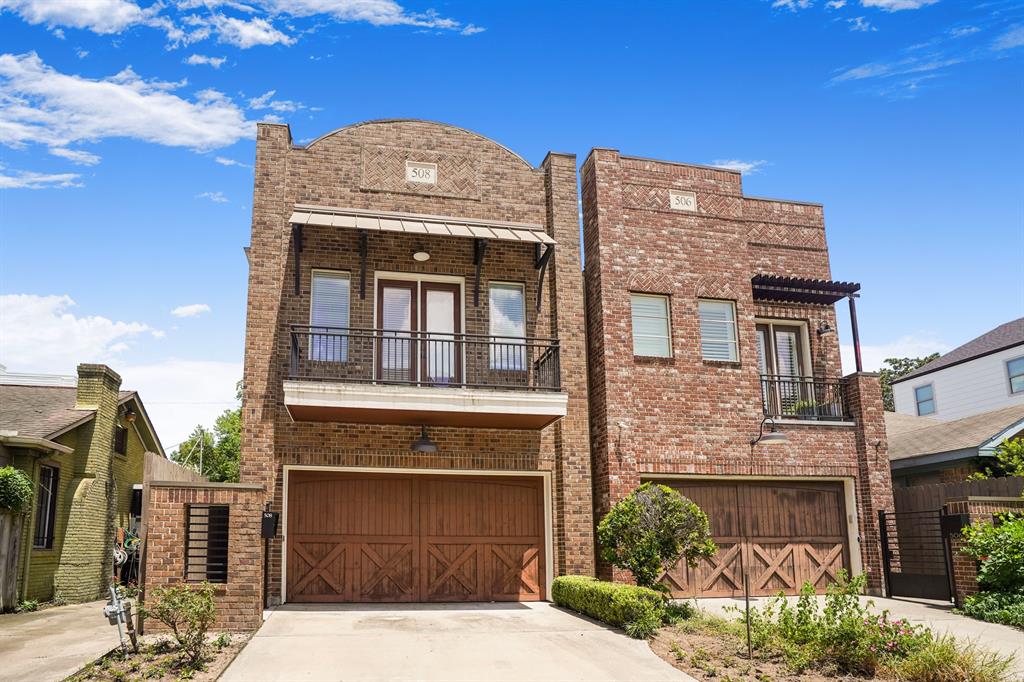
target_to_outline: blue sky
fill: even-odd
[[[823,0],[635,3],[569,2],[478,3],[371,0],[164,0],[0,0],[0,350],[0,361],[11,371],[71,372],[78,361],[107,361],[141,394],[168,446],[233,403],[233,384],[241,375],[247,269],[242,251],[249,238],[255,120],[287,121],[299,143],[359,120],[398,117],[436,119],[479,131],[538,164],[548,150],[577,153],[581,162],[593,145],[618,148],[622,153],[743,168],[747,194],[824,202],[834,278],[863,283],[859,308],[866,363],[873,368],[883,357],[944,351],[1024,312],[1024,3],[998,0]],[[845,308],[839,310],[843,343],[849,343]]]

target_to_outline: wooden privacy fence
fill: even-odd
[[[973,497],[1020,497],[1024,488],[1024,477],[1005,477],[990,479],[915,486],[893,489],[894,510],[899,513],[940,510],[949,499]]]
[[[17,592],[18,562],[23,515],[0,511],[0,613],[13,610],[18,606]]]

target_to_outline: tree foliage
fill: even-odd
[[[33,494],[33,485],[31,479],[21,471],[11,466],[0,467],[0,511],[6,511],[16,514],[27,512],[30,508]]]
[[[1009,476],[1024,477],[1024,438],[1006,439],[994,450],[994,462],[990,465],[986,466],[982,472],[976,472],[970,476],[968,480],[976,480]]]
[[[920,367],[940,357],[940,353],[934,353],[925,357],[915,358],[906,357],[900,358],[888,358],[883,361],[883,366],[880,371],[880,380],[884,409],[891,412],[895,411],[892,387],[892,382]]]
[[[225,410],[215,421],[212,432],[202,425],[197,425],[188,438],[180,444],[171,458],[178,463],[198,471],[213,481],[235,482],[239,481],[239,470],[241,439],[241,406],[233,409]],[[236,400],[241,398],[241,381],[236,386]]]
[[[631,571],[638,585],[658,589],[658,577],[683,557],[694,567],[699,557],[711,557],[718,549],[710,537],[708,516],[695,504],[666,485],[645,483],[616,504],[600,522],[597,533],[603,559],[613,565]]]

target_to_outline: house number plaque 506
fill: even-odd
[[[406,161],[406,178],[407,182],[435,185],[437,181],[437,164],[411,161]]]
[[[673,210],[696,212],[697,208],[695,192],[685,191],[669,190],[670,208]]]

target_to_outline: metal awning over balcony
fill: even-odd
[[[544,231],[542,226],[533,224],[478,220],[429,215],[329,207],[303,204],[297,204],[289,220],[289,224],[344,228],[386,233],[390,232],[417,235],[433,235],[510,241],[539,244],[556,244],[555,240]]]

